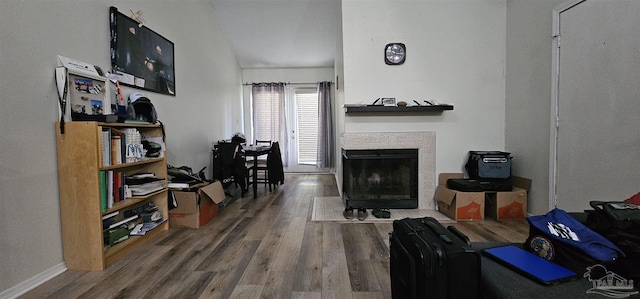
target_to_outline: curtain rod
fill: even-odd
[[[307,83],[303,82],[284,82],[282,83],[294,85],[297,84],[306,84],[304,85],[316,84],[323,81],[319,81],[317,82],[311,82]],[[250,85],[264,83],[268,83],[266,82],[262,82],[258,83],[254,82],[255,83],[244,83],[243,85],[249,86]],[[334,84],[334,82],[330,81],[328,81],[332,84]],[[280,82],[276,82],[274,83],[278,83]]]

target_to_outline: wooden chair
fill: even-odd
[[[256,169],[258,174],[257,175],[256,182],[265,184],[266,187],[268,184],[271,192],[271,185],[269,185],[269,176],[269,171],[267,165],[267,159],[265,156],[257,157],[257,167]],[[256,147],[265,146],[271,147],[273,141],[269,140],[255,140],[254,144]],[[252,174],[252,170],[254,166],[254,160],[250,157],[246,157],[247,168],[249,169],[249,173]]]

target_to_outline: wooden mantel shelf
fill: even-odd
[[[394,106],[372,105],[344,105],[346,113],[375,113],[382,112],[389,113],[387,112],[396,113],[406,113],[429,112],[441,112],[445,110],[453,110],[453,105],[442,105],[408,106],[402,107]]]

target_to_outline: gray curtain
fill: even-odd
[[[288,144],[287,132],[285,114],[285,83],[253,83],[252,89],[253,125],[253,139],[246,142],[252,143],[256,140],[264,140],[279,141],[280,148],[287,148]],[[288,151],[282,151],[283,157],[283,161],[285,168],[288,160]]]
[[[318,124],[317,163],[318,168],[330,168],[334,167],[335,153],[335,138],[334,138],[332,98],[331,82],[326,81],[318,83],[318,113],[319,117]]]

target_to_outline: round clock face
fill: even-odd
[[[402,64],[404,61],[406,57],[406,49],[404,44],[398,43],[390,43],[392,44],[388,44],[385,48],[385,62],[388,64]]]

